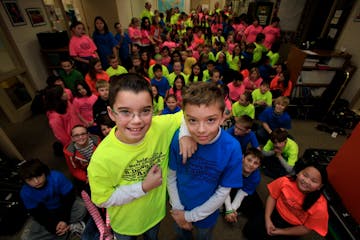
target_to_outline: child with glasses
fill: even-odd
[[[95,135],[89,134],[87,128],[82,125],[77,125],[72,128],[71,133],[71,141],[64,149],[64,155],[70,172],[79,183],[81,189],[88,190],[88,186],[87,168],[93,153],[100,142],[100,138]]]
[[[113,78],[110,85],[108,113],[116,125],[98,147],[92,157],[88,169],[88,174],[92,201],[98,206],[107,208],[112,228],[117,239],[136,239],[136,236],[144,235],[146,239],[156,240],[159,231],[160,221],[166,216],[166,180],[170,142],[175,132],[179,127],[183,116],[182,112],[163,116],[152,116],[153,108],[152,92],[150,86],[146,80],[138,75],[129,73]]]

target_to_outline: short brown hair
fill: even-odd
[[[42,162],[38,159],[31,159],[22,163],[19,168],[18,173],[19,171],[19,176],[24,180],[35,177],[38,177],[45,173],[46,177],[50,172],[50,171],[47,165]]]
[[[247,115],[243,115],[237,118],[236,119],[236,124],[241,124],[247,129],[251,129],[253,125],[254,120],[249,116]]]
[[[274,104],[280,104],[286,107],[289,105],[290,101],[288,97],[282,96],[280,96],[274,100]]]
[[[95,85],[97,91],[99,88],[105,88],[105,87],[109,88],[109,82],[105,80],[101,79],[97,80],[95,84]]]
[[[278,128],[274,130],[273,130],[270,135],[270,140],[274,143],[280,142],[284,142],[287,138],[288,136],[288,132],[284,129]]]
[[[208,106],[213,104],[218,103],[222,112],[225,110],[225,104],[223,95],[222,90],[213,83],[200,82],[196,82],[196,83],[189,84],[191,85],[184,91],[183,98],[183,107],[185,111],[185,109],[187,104],[196,105],[200,106],[204,104],[204,105]]]

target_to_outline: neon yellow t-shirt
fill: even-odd
[[[162,67],[162,72],[164,77],[168,78],[169,73],[168,69],[165,65],[161,65]],[[148,74],[150,79],[154,78],[155,74],[154,76],[153,67],[156,65],[151,65],[148,70]]]
[[[158,102],[156,102],[154,98],[153,103],[153,115],[155,116],[160,114],[158,113],[164,109],[164,100],[162,96],[160,96],[158,98]]]
[[[248,104],[250,105],[244,106],[240,105],[239,102],[235,102],[232,106],[232,113],[234,117],[239,117],[243,115],[247,115],[253,119],[255,118],[255,108],[253,104]]]
[[[134,184],[143,181],[151,167],[156,163],[161,167],[163,179],[162,185],[150,191],[143,196],[123,205],[118,206],[114,206],[107,208],[111,223],[112,228],[115,232],[126,235],[140,235],[159,223],[165,217],[166,211],[166,184],[170,143],[175,132],[180,126],[183,115],[182,111],[175,114],[156,116],[153,117],[151,125],[143,140],[137,144],[125,144],[119,141],[115,135],[116,127],[114,127],[110,133],[99,145],[93,155],[87,170],[91,192],[92,201],[96,204],[101,204],[107,201],[112,195],[118,186]]]
[[[254,103],[258,101],[265,101],[268,106],[271,106],[272,104],[272,93],[269,91],[268,91],[263,94],[261,92],[259,88],[255,89],[251,94],[252,94],[253,102]]]
[[[172,88],[173,87],[175,79],[178,76],[173,72],[169,74],[167,79],[168,79],[169,84]],[[188,83],[188,75],[184,74],[186,73],[180,72],[180,76],[181,75],[184,77],[185,85],[189,84]]]
[[[110,66],[107,70],[106,68],[106,72],[109,76],[110,77],[115,75],[119,75],[124,74],[129,72],[122,66],[118,65],[117,69],[115,69],[112,67]]]

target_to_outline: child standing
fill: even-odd
[[[259,144],[257,139],[255,133],[251,130],[253,125],[254,120],[250,117],[247,115],[242,115],[236,120],[235,125],[227,130],[227,132],[235,138],[237,139],[241,146],[242,152],[245,153],[247,148],[250,142],[252,148],[256,148],[260,150]]]
[[[75,84],[76,89],[75,96],[73,103],[74,109],[82,123],[85,127],[89,128],[90,131],[93,132],[91,128],[94,127],[93,106],[97,99],[96,95],[92,94],[87,84],[83,81],[77,81]]]
[[[177,100],[175,95],[171,94],[169,94],[165,99],[166,106],[165,107],[163,111],[162,110],[162,115],[171,114],[173,114],[178,112],[182,109],[178,106]]]
[[[71,233],[81,235],[84,229],[85,225],[83,221],[87,213],[84,205],[82,201],[75,197],[74,189],[72,183],[61,173],[57,171],[51,170],[43,163],[37,159],[31,159],[22,164],[19,169],[19,174],[25,183],[20,191],[20,195],[23,202],[33,219],[31,227],[28,232],[23,234],[22,239],[67,239]]]
[[[298,159],[298,151],[299,151],[297,143],[293,140],[288,137],[288,131],[278,128],[270,133],[270,139],[266,144],[263,149],[263,153],[265,157],[263,164],[265,168],[265,174],[274,179],[291,173],[295,164]]]
[[[88,186],[87,168],[93,153],[100,142],[100,138],[98,136],[89,134],[87,128],[82,125],[75,125],[71,131],[71,136],[72,140],[64,149],[64,153],[67,165],[71,173],[75,178],[79,182],[81,189],[86,189],[88,192]]]
[[[253,119],[255,118],[255,108],[253,104],[252,103],[252,98],[251,93],[247,92],[246,92],[240,96],[239,100],[232,105],[232,113],[235,119],[235,122],[240,116],[244,115],[247,115]]]
[[[245,214],[248,220],[261,211],[262,207],[262,202],[257,193],[256,194],[256,189],[259,184],[261,179],[261,175],[259,169],[263,157],[261,151],[255,148],[249,148],[244,154],[242,165],[243,166],[242,173],[243,180],[243,184],[242,188],[238,189],[232,189],[229,196],[225,199],[225,205],[226,211],[225,220],[229,222],[237,222],[238,211]]]
[[[96,84],[96,88],[98,93],[98,97],[96,101],[93,106],[93,113],[94,121],[98,124],[101,117],[101,116],[106,115],[107,115],[107,107],[109,104],[109,84],[107,81],[103,80],[99,80]]]
[[[73,64],[71,60],[69,59],[62,59],[60,62],[61,68],[63,68],[59,71],[59,75],[64,81],[65,87],[73,91],[75,90],[74,84],[76,80],[84,80],[84,78],[82,74],[77,70],[73,68]]]
[[[169,82],[168,82],[167,78],[163,76],[162,68],[161,65],[157,64],[155,64],[153,68],[154,73],[155,75],[153,79],[151,81],[151,85],[156,85],[158,89],[159,95],[163,97],[164,98],[166,97],[170,88]]]
[[[144,235],[149,239],[156,240],[160,222],[166,215],[166,182],[169,148],[172,136],[179,127],[184,114],[180,113],[163,116],[152,117],[152,91],[147,81],[135,74],[125,74],[114,78],[111,82],[108,111],[109,116],[116,124],[107,137],[103,140],[94,153],[88,167],[88,176],[91,189],[91,198],[96,205],[107,208],[112,228],[117,239],[130,239],[135,236]]]
[[[96,82],[101,79],[102,80],[110,81],[109,80],[109,76],[103,69],[101,63],[99,59],[95,58],[96,59],[91,59],[89,65],[90,68],[89,73],[86,74],[85,79],[85,80],[89,87],[92,93],[96,95],[98,94],[96,90]]]
[[[153,96],[153,114],[154,116],[159,115],[161,115],[164,109],[164,101],[163,97],[159,95],[158,87],[156,85],[152,85],[151,87]]]
[[[327,207],[327,202],[322,193],[322,191],[328,182],[326,168],[318,164],[309,162],[299,168],[295,175],[281,177],[268,184],[269,194],[266,202],[265,211],[265,219],[263,214],[253,218],[244,226],[244,233],[248,240],[275,238],[278,239],[297,239],[301,236],[308,234],[313,231],[324,237],[328,230],[328,221],[329,217]]]
[[[76,21],[70,25],[70,29],[72,33],[72,36],[69,43],[69,54],[75,61],[77,67],[84,77],[88,73],[89,69],[89,62],[91,58],[98,58],[97,49],[96,45],[93,41],[89,36],[85,35],[85,28],[82,22]]]
[[[212,233],[219,213],[218,209],[223,203],[232,188],[242,187],[242,154],[235,139],[223,131],[220,127],[224,119],[223,113],[225,108],[224,99],[221,89],[214,85],[202,82],[198,82],[189,86],[184,95],[183,102],[186,126],[188,127],[190,134],[197,143],[199,149],[184,165],[179,154],[179,149],[178,132],[174,136],[171,144],[168,183],[168,188],[170,200],[172,208],[171,214],[177,224],[177,231],[181,239],[192,239],[192,231],[193,226],[197,230],[196,240],[211,239]]]

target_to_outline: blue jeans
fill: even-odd
[[[158,235],[160,227],[160,223],[159,223],[144,233],[143,234],[143,239],[146,240],[158,240]],[[137,236],[130,236],[124,235],[114,232],[114,236],[115,235],[117,240],[136,240],[137,238]]]
[[[82,235],[81,236],[81,240],[98,240],[100,237],[100,233],[92,217],[91,216],[87,223],[84,231]]]
[[[212,238],[212,233],[214,229],[214,226],[209,228],[200,228],[193,226],[196,231],[195,232],[195,239],[198,240],[211,240]],[[176,224],[176,232],[178,236],[177,240],[189,240],[193,239],[192,231],[185,230],[181,228]]]

